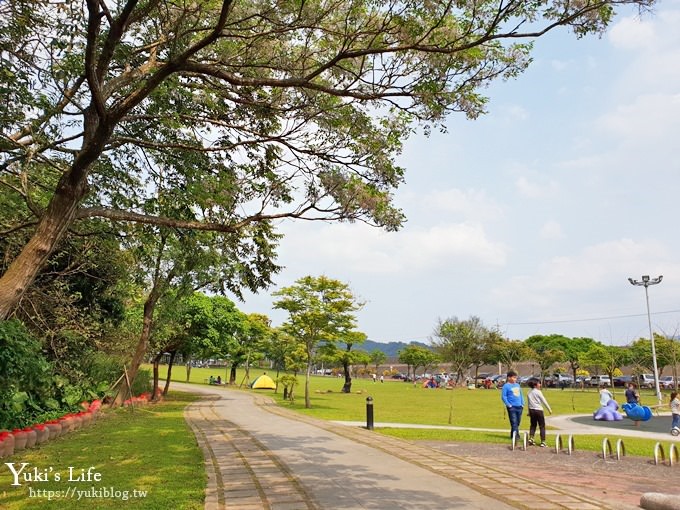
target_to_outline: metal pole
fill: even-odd
[[[369,431],[374,429],[374,422],[373,403],[373,399],[369,395],[366,399],[366,415],[367,423],[366,427]]]
[[[653,364],[655,385],[655,390],[657,398],[658,404],[662,404],[662,398],[660,389],[658,371],[656,351],[655,346],[655,342],[651,322],[651,318],[649,302],[648,291],[648,284],[644,285],[645,290],[647,309],[648,318],[648,322],[650,337],[652,353]]]

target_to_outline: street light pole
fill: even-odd
[[[651,345],[654,374],[655,388],[658,404],[661,404],[662,399],[659,382],[657,359],[655,346],[655,342],[652,329],[650,309],[649,305],[648,286],[658,284],[662,281],[663,277],[661,274],[658,278],[651,278],[647,275],[643,275],[640,282],[631,278],[627,278],[632,285],[639,286],[644,286],[645,290],[649,330]]]

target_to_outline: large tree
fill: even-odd
[[[274,303],[274,308],[286,310],[290,316],[282,328],[305,347],[307,363],[306,367],[305,408],[311,408],[309,386],[312,366],[320,344],[333,342],[354,329],[355,321],[354,312],[360,309],[363,305],[354,295],[347,284],[324,276],[316,277],[306,276],[297,280],[294,285],[283,288],[273,293],[277,299]]]
[[[610,383],[613,387],[613,380],[615,371],[625,365],[630,359],[630,350],[628,347],[614,346],[609,346],[598,343],[592,343],[586,351],[581,353],[579,357],[579,365],[594,369],[597,375],[601,370],[609,376]]]
[[[409,374],[408,369],[412,368],[414,382],[416,377],[416,372],[419,367],[423,367],[426,372],[428,368],[436,366],[439,363],[440,359],[439,355],[428,348],[413,344],[410,344],[398,352],[398,358],[400,362],[407,365],[407,377]]]
[[[525,343],[533,352],[532,358],[538,363],[541,370],[541,379],[543,380],[548,373],[550,368],[556,363],[564,362],[566,358],[563,339],[566,339],[560,335],[552,334],[554,335],[535,335],[526,339]]]
[[[488,358],[490,362],[504,364],[508,370],[513,369],[517,363],[529,359],[534,355],[534,351],[523,342],[516,340],[505,339],[500,334],[494,334],[489,349],[489,356]]]
[[[569,26],[578,35],[605,30],[617,5],[651,6],[655,0],[544,2],[484,0],[468,3],[441,1],[405,3],[362,0],[339,2],[200,0],[190,2],[79,0],[5,0],[0,6],[0,186],[27,204],[27,215],[2,228],[5,235],[25,228],[28,239],[0,279],[0,318],[8,317],[73,223],[95,217],[181,228],[206,229],[247,236],[249,226],[284,217],[318,220],[362,220],[391,229],[399,227],[403,215],[391,205],[391,194],[402,180],[402,171],[393,161],[415,122],[438,126],[449,112],[461,112],[473,119],[483,112],[486,101],[479,91],[495,79],[515,76],[528,66],[532,40],[561,25]],[[178,191],[177,198],[191,205],[185,218],[169,217],[143,209],[155,192],[148,178],[163,172],[165,186]],[[49,194],[45,205],[33,201],[37,189]]]
[[[357,331],[343,331],[335,341],[326,343],[322,348],[324,358],[333,363],[338,363],[343,366],[344,383],[341,391],[344,393],[350,393],[352,384],[351,369],[352,365],[359,364],[365,360],[366,365],[370,362],[370,358],[367,352],[359,350],[353,350],[355,347],[364,343],[367,337],[364,333]]]
[[[380,365],[384,363],[387,359],[387,355],[382,351],[377,349],[370,352],[369,357],[370,362],[375,366],[375,373],[378,374]]]
[[[651,341],[647,338],[639,338],[630,345],[631,362],[635,365],[637,369],[643,369],[649,372],[653,372],[654,364],[652,353]],[[672,340],[658,333],[654,333],[655,347],[657,365],[660,376],[666,366],[672,365],[675,360],[674,353],[674,346]]]
[[[491,333],[483,324],[479,318],[472,316],[467,320],[461,321],[454,317],[443,321],[440,318],[433,334],[432,345],[434,350],[439,356],[441,360],[451,364],[451,370],[456,373],[457,380],[460,380],[464,372],[468,371],[473,365],[479,366],[486,361]]]

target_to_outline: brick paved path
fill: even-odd
[[[603,509],[629,510],[636,507],[629,502],[613,501],[605,493],[599,497],[591,491],[578,491],[573,484],[565,486],[558,481],[519,475],[514,469],[509,473],[507,460],[457,455],[423,444],[396,439],[357,427],[349,427],[315,419],[291,412],[275,404],[266,395],[186,385],[179,387],[212,394],[186,408],[186,416],[205,454],[208,483],[205,509],[273,510],[395,508],[428,508],[457,506],[461,508],[500,509],[516,508],[549,510],[556,509],[592,510]],[[269,422],[273,428],[267,432],[266,425],[256,430],[254,420]]]

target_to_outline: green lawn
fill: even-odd
[[[3,459],[0,474],[0,508],[11,510],[24,509],[75,509],[87,505],[100,509],[114,509],[123,504],[127,507],[152,510],[169,508],[190,510],[203,508],[206,477],[202,455],[189,428],[183,418],[183,408],[194,399],[191,395],[178,392],[162,403],[135,409],[106,410],[96,424],[40,446]],[[413,440],[486,442],[507,444],[507,422],[498,390],[433,390],[407,383],[392,381],[374,383],[369,379],[355,379],[351,394],[340,393],[344,381],[338,377],[312,377],[312,409],[304,409],[304,382],[301,377],[294,404],[283,400],[281,393],[267,392],[284,407],[321,419],[365,421],[367,396],[373,397],[375,422],[395,422],[503,429],[499,432],[390,428],[376,429],[377,432]],[[544,391],[556,414],[590,414],[598,405],[597,390],[548,390]],[[651,457],[655,441],[626,437],[626,454]],[[12,462],[18,471],[23,463],[28,463],[22,473],[37,474],[48,481],[20,481],[20,487],[12,487],[13,477],[5,462]],[[603,435],[580,435],[575,438],[577,450],[601,451]],[[191,381],[201,384],[211,375],[225,377],[225,370],[193,369]],[[174,371],[174,380],[185,382],[187,372],[181,367]],[[68,481],[69,467],[80,480]],[[251,371],[250,381],[264,371],[260,369]],[[86,478],[89,469],[93,478],[97,472],[101,479]],[[242,382],[245,374],[239,370],[237,381]],[[549,442],[554,441],[554,432],[549,431]],[[642,396],[650,401],[654,398],[650,393]],[[616,395],[620,401],[623,393],[619,390]]]
[[[12,457],[2,459],[0,474],[0,508],[9,510],[24,509],[80,509],[87,506],[99,509],[129,508],[155,510],[174,509],[197,510],[203,508],[206,479],[202,454],[183,418],[183,408],[195,398],[182,392],[173,394],[161,404],[149,405],[134,409],[105,410],[103,416],[93,425],[31,449],[18,452]],[[21,487],[12,487],[13,476],[5,462],[13,462],[16,470],[21,469],[21,463],[29,463],[19,477]],[[35,469],[49,481],[26,482],[22,479],[24,473],[35,473]],[[68,481],[71,467],[74,481]],[[99,473],[101,480],[95,480],[95,473]],[[90,481],[87,473],[92,466]],[[57,481],[57,472],[61,479]]]
[[[351,395],[340,393],[344,379],[332,377],[313,376],[311,380],[311,409],[304,409],[304,377],[299,377],[299,383],[295,390],[296,400],[292,403],[283,400],[281,392],[268,392],[281,405],[306,415],[328,420],[366,421],[366,397],[372,396],[375,422],[426,424],[498,429],[509,429],[504,407],[501,402],[499,390],[490,390],[458,388],[452,390],[426,389],[411,383],[391,381],[373,383],[369,378],[354,378]],[[413,440],[433,440],[508,443],[507,434],[495,432],[424,429],[385,428],[376,430],[382,433]],[[575,414],[591,414],[599,405],[599,394],[596,388],[581,390],[543,389],[554,415]],[[627,455],[652,456],[656,441],[627,437],[625,441]],[[575,440],[577,449],[601,451],[604,435],[579,435]],[[225,370],[193,368],[190,381],[202,384],[210,375],[221,375],[225,380]],[[173,371],[173,380],[185,382],[186,378],[185,368]],[[652,390],[642,391],[643,401],[651,402],[655,400]],[[263,373],[263,369],[251,369],[250,382]],[[623,399],[623,389],[615,388],[614,395],[620,403]],[[244,373],[239,370],[237,380],[239,384],[244,380]],[[552,444],[555,432],[549,431],[548,440]],[[272,378],[276,378],[276,373],[267,371]]]

